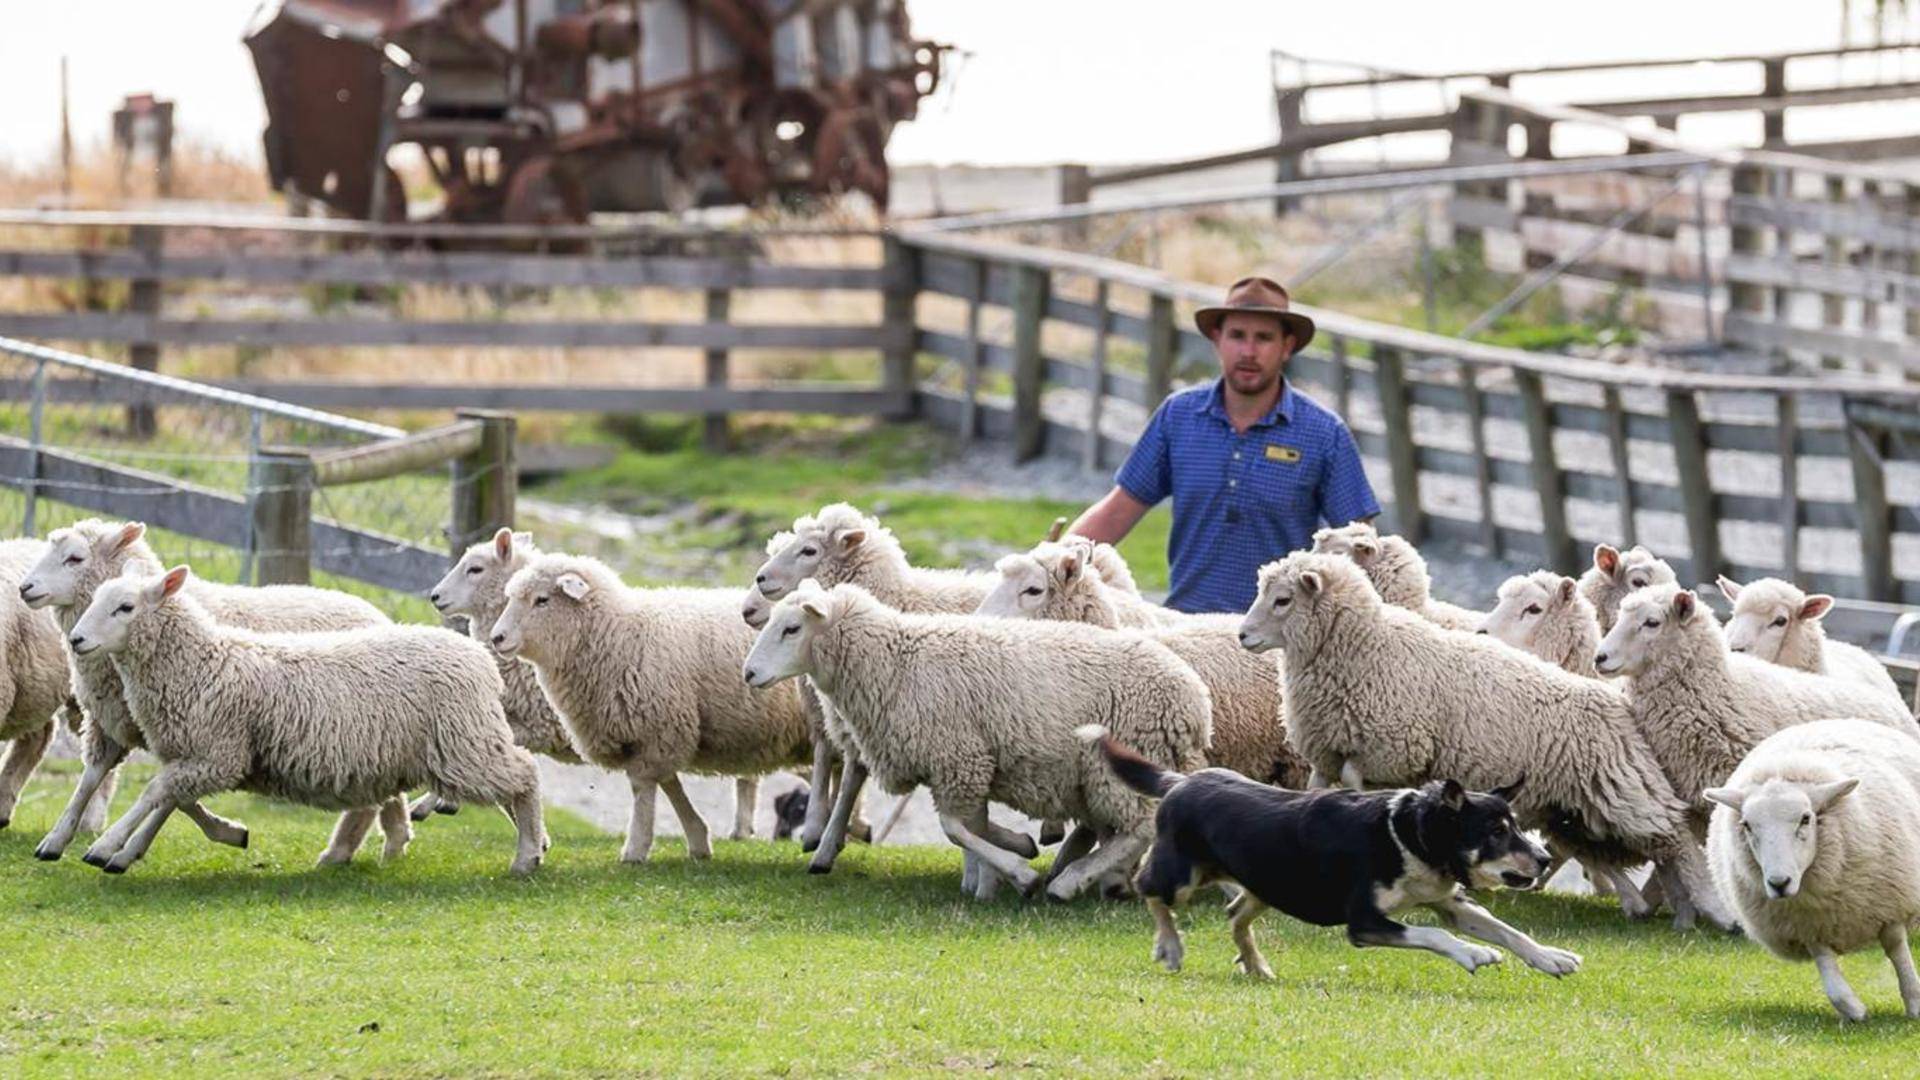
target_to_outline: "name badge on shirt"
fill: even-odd
[[[1278,444],[1268,444],[1265,448],[1264,455],[1267,460],[1285,463],[1297,463],[1302,457],[1301,451],[1295,448]]]

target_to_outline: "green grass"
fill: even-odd
[[[1778,963],[1744,940],[1627,923],[1598,900],[1496,894],[1495,910],[1543,940],[1584,953],[1587,969],[1558,982],[1509,962],[1471,977],[1431,954],[1349,949],[1339,933],[1269,916],[1258,932],[1278,980],[1264,985],[1233,974],[1225,921],[1212,901],[1188,915],[1188,971],[1173,977],[1149,963],[1150,920],[1137,903],[972,903],[957,895],[959,857],[948,848],[853,847],[830,877],[808,876],[792,843],[720,842],[712,863],[690,864],[678,842],[663,842],[645,868],[617,864],[617,840],[555,811],[549,861],[531,881],[509,878],[510,830],[500,815],[475,809],[426,823],[403,861],[322,871],[309,866],[329,830],[328,815],[229,795],[211,805],[250,824],[254,847],[244,852],[209,845],[184,821],[171,822],[146,860],[125,877],[108,877],[70,857],[45,865],[29,855],[71,779],[42,774],[0,843],[8,1000],[0,1010],[0,1075],[879,1075],[998,1071],[1106,1075],[1911,1075],[1918,1028],[1901,1019],[1890,969],[1875,955],[1846,962],[1873,1016],[1860,1028],[1841,1028],[1809,967]]]

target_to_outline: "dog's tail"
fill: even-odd
[[[1185,778],[1183,774],[1164,769],[1114,738],[1103,725],[1089,724],[1076,729],[1076,735],[1084,741],[1098,746],[1110,768],[1123,783],[1141,794],[1156,798],[1164,797],[1176,785]]]

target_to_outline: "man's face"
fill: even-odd
[[[1284,333],[1280,320],[1270,315],[1231,312],[1222,319],[1214,341],[1228,388],[1238,394],[1256,396],[1270,391],[1281,377],[1294,345],[1294,339]]]

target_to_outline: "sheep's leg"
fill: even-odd
[[[543,809],[537,783],[529,786],[502,804],[503,808],[514,822],[518,831],[515,856],[509,871],[516,876],[525,876],[532,873],[540,865],[549,842],[544,825]],[[651,819],[649,819],[649,836],[651,833]]]
[[[338,818],[329,843],[317,859],[316,864],[322,866],[349,864],[374,824],[380,812],[378,807],[369,806],[351,809],[342,813]]]
[[[178,805],[177,809],[195,823],[209,841],[246,850],[249,845],[249,829],[243,824],[214,814],[197,801],[190,801]]]
[[[1348,759],[1342,762],[1340,770],[1340,777],[1342,785],[1354,791],[1361,791],[1365,789],[1364,779],[1357,761]]]
[[[1236,967],[1240,972],[1257,978],[1269,980],[1274,979],[1274,973],[1259,951],[1251,930],[1251,923],[1268,910],[1267,905],[1244,892],[1235,900],[1231,923],[1232,934],[1237,950]]]
[[[942,829],[948,840],[980,859],[979,875],[997,873],[1003,875],[1023,893],[1029,893],[1038,881],[1038,874],[1018,856],[984,839],[980,834],[985,828],[986,810],[983,804],[965,820],[944,810],[938,815]]]
[[[5,760],[0,766],[0,829],[8,826],[20,793],[29,777],[44,756],[53,736],[53,726],[51,722],[39,729],[23,734],[13,739]]]
[[[1063,901],[1071,900],[1081,892],[1089,882],[1106,874],[1110,871],[1129,867],[1136,862],[1150,844],[1148,837],[1131,833],[1115,834],[1103,842],[1098,849],[1088,856],[1077,861],[1049,883],[1046,890],[1049,897]]]
[[[1819,972],[1824,989],[1829,1000],[1845,1021],[1858,1022],[1866,1018],[1866,1009],[1848,983],[1840,969],[1836,956],[1832,951],[1823,947],[1815,947],[1809,950]]]
[[[961,881],[961,890],[962,894],[969,897],[974,896],[978,888],[980,872],[980,864],[978,858],[970,851],[963,851],[963,871]]]
[[[627,835],[620,858],[623,863],[643,863],[648,860],[654,838],[657,783],[653,778],[634,772],[630,774],[630,784],[633,798]]]
[[[1676,913],[1676,925],[1680,921],[1684,906],[1696,911],[1712,925],[1723,931],[1737,930],[1738,922],[1718,892],[1699,847],[1682,839],[1670,860],[1662,864],[1668,869],[1666,891]]]
[[[237,779],[222,774],[206,763],[174,762],[165,764],[137,801],[133,809],[101,837],[101,841],[114,840],[113,854],[100,862],[93,862],[94,851],[102,846],[99,840],[87,855],[87,861],[111,873],[122,873],[145,854],[161,828],[176,809],[207,794],[232,787]]]
[[[1648,918],[1654,914],[1655,908],[1645,897],[1625,869],[1608,863],[1598,862],[1587,862],[1586,866],[1594,872],[1595,893],[1603,892],[1599,887],[1604,881],[1612,893],[1619,899],[1623,913],[1630,919],[1639,920]]]
[[[1640,889],[1640,895],[1648,906],[1649,913],[1655,913],[1667,900],[1664,880],[1655,868],[1655,872],[1650,873],[1648,879]],[[1622,877],[1627,877],[1623,872]]]
[[[1084,857],[1093,849],[1096,838],[1095,832],[1091,827],[1076,823],[1059,848],[1044,880],[1049,884],[1075,862]]]
[[[687,795],[677,774],[670,773],[658,779],[659,787],[666,795],[685,833],[689,857],[696,860],[710,858],[712,853],[711,842],[708,827]]]
[[[758,801],[760,785],[760,776],[742,776],[735,779],[735,793],[736,797],[733,828],[729,838],[735,840],[751,840],[754,834],[754,816]]]
[[[1155,920],[1156,932],[1153,959],[1164,966],[1169,973],[1179,973],[1184,959],[1184,947],[1173,909],[1158,897],[1150,895],[1146,899],[1146,903]]]
[[[1042,822],[1039,833],[1038,842],[1040,846],[1049,846],[1063,841],[1068,831],[1067,823],[1063,820],[1053,819],[1047,819]]]
[[[835,805],[832,788],[834,751],[830,741],[823,736],[815,741],[807,810],[799,836],[803,853],[810,853],[817,849],[827,826],[829,816]]]
[[[116,791],[119,777],[117,769],[108,768],[95,784],[91,796],[87,799],[79,820],[79,829],[97,835],[107,824],[111,803]],[[244,841],[245,829],[240,832]]]
[[[424,821],[435,812],[454,813],[458,811],[458,804],[444,801],[434,791],[428,791],[412,802],[409,808],[409,816],[412,821]]]
[[[123,873],[146,854],[157,834],[176,808],[172,800],[163,801],[151,810],[123,847],[112,857],[102,869],[109,873],[118,874]]]
[[[404,855],[412,837],[412,821],[409,808],[403,796],[396,795],[383,802],[378,810],[378,820],[384,838],[382,860],[394,860]]]
[[[983,861],[976,861],[978,871],[975,890],[973,896],[976,901],[985,902],[993,900],[997,896],[1003,878]]]
[[[1028,859],[1037,857],[1039,849],[1032,836],[995,824],[989,817],[982,837],[995,845]]]
[[[839,789],[827,827],[808,867],[810,873],[829,873],[847,838],[848,824],[869,772],[851,752],[846,756]]]
[[[1307,791],[1331,787],[1324,773],[1316,766],[1311,766],[1306,786]]]
[[[1582,961],[1578,955],[1569,951],[1541,945],[1523,932],[1504,923],[1482,907],[1461,895],[1428,906],[1452,928],[1471,937],[1508,949],[1537,970],[1558,977],[1578,971]]]
[[[157,775],[143,790],[132,806],[104,832],[98,836],[81,858],[89,865],[104,868],[112,856],[124,847],[133,832],[158,805],[166,790]]]
[[[1907,1018],[1920,1018],[1920,974],[1917,974],[1910,948],[1906,924],[1895,922],[1882,927],[1879,937],[1883,949],[1894,968]]]

